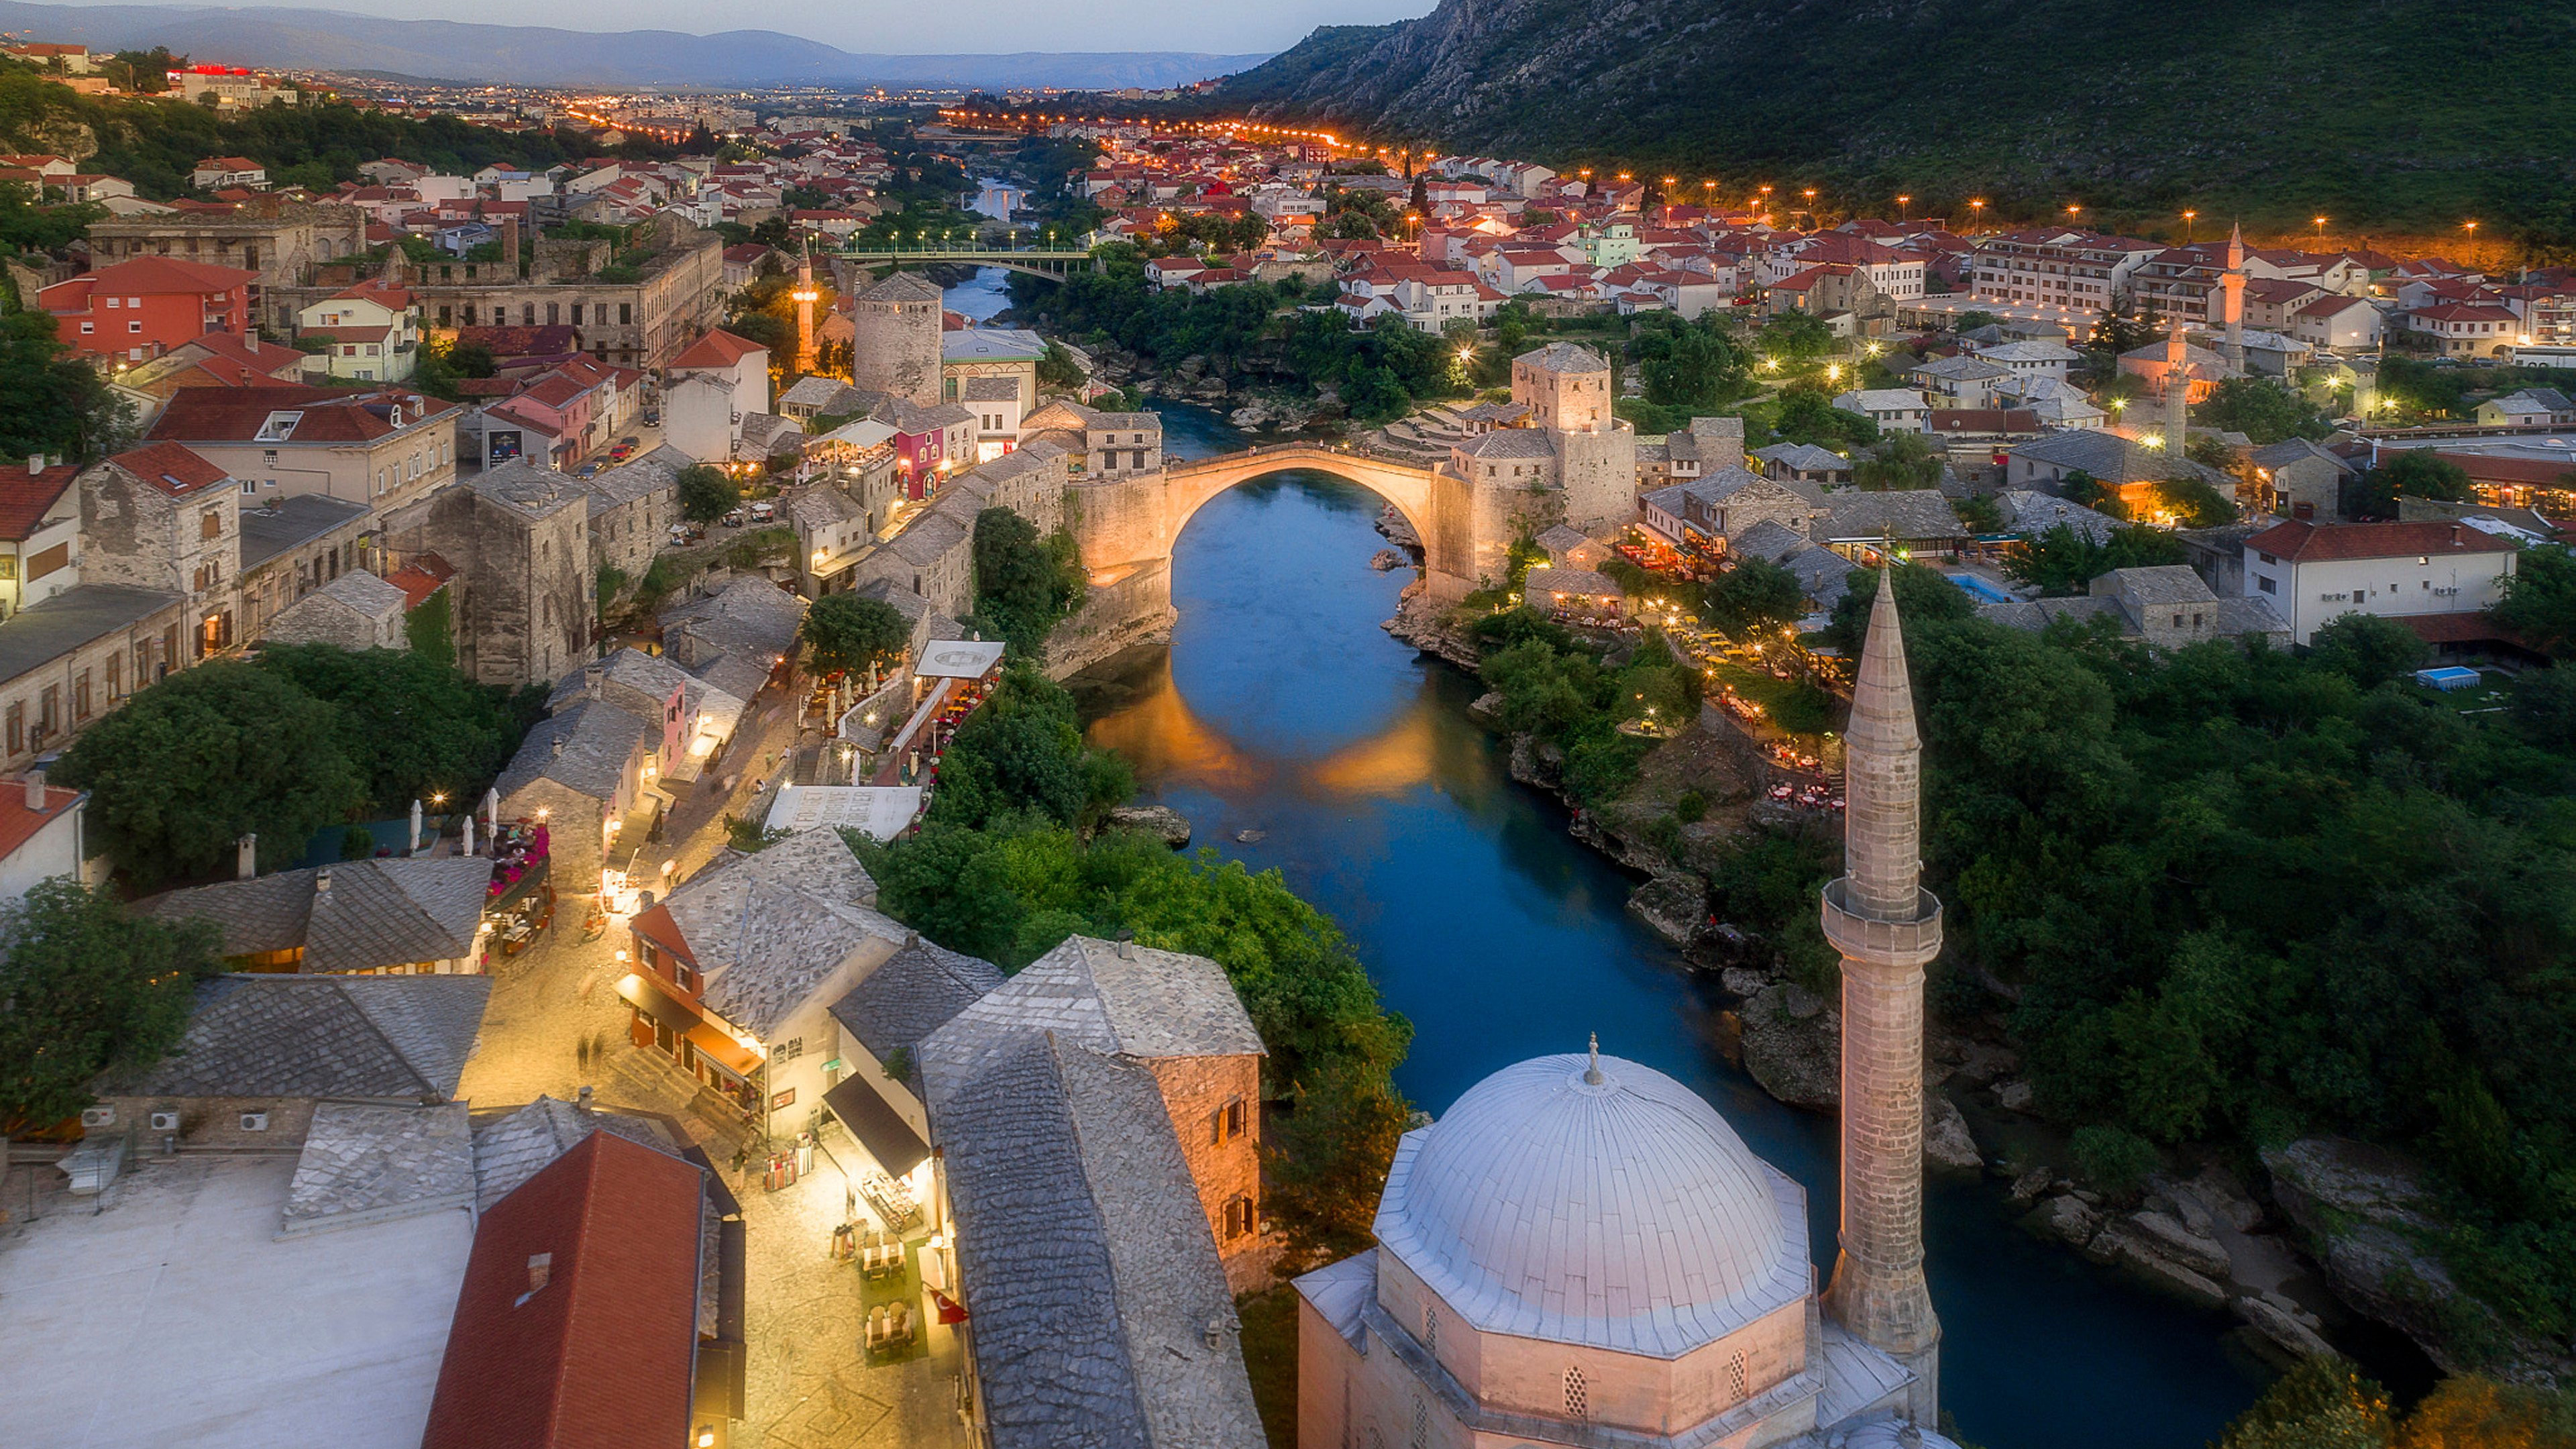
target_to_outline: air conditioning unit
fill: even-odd
[[[112,1128],[116,1122],[116,1112],[114,1107],[102,1105],[82,1109],[80,1119],[83,1130],[94,1130]]]
[[[175,1134],[181,1130],[181,1113],[174,1111],[154,1111],[149,1114],[150,1131],[157,1134]]]
[[[251,1111],[241,1113],[239,1120],[240,1130],[247,1132],[266,1132],[269,1127],[269,1114],[265,1112]]]

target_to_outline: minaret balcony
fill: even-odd
[[[1822,928],[1827,939],[1844,958],[1897,967],[1921,967],[1938,957],[1942,944],[1942,904],[1930,890],[1917,887],[1914,918],[1906,921],[1881,921],[1858,913],[1849,906],[1850,877],[1830,881],[1822,893]]]

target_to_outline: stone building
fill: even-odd
[[[84,546],[82,568],[88,582],[130,585],[184,596],[192,656],[199,658],[234,647],[241,570],[240,487],[224,470],[178,444],[152,443],[112,456],[82,474],[79,483]]]
[[[548,879],[561,895],[589,895],[602,891],[607,868],[623,872],[641,848],[646,830],[636,829],[631,840],[619,838],[629,816],[640,816],[648,826],[657,803],[652,777],[663,730],[626,710],[597,699],[585,699],[537,724],[495,783],[503,818],[543,823],[549,830]]]
[[[641,579],[658,553],[669,544],[668,528],[680,518],[675,490],[677,475],[692,464],[692,458],[678,449],[664,444],[590,478],[571,480],[589,493],[588,524],[596,565],[618,568],[629,580]]]
[[[304,595],[269,621],[265,641],[278,644],[325,643],[353,651],[407,647],[406,594],[399,588],[364,570],[350,572]]]
[[[1979,606],[1979,617],[2020,629],[2042,630],[2060,619],[2082,621],[2107,620],[2121,636],[2164,651],[2215,640],[2260,636],[2274,647],[2285,648],[2291,643],[2290,627],[2268,602],[2260,598],[2222,597],[2190,566],[2178,564],[2112,570],[2092,580],[2087,595]]]
[[[1559,342],[1522,355],[1513,361],[1513,405],[1529,426],[1497,427],[1457,441],[1441,471],[1471,500],[1473,536],[1480,541],[1536,533],[1561,522],[1592,536],[1635,520],[1639,465],[1635,431],[1614,417],[1608,363],[1587,348]]]
[[[478,1038],[491,983],[481,975],[382,977],[280,974],[220,975],[200,986],[194,1011],[178,1047],[155,1063],[105,1077],[95,1086],[100,1100],[114,1115],[103,1131],[130,1131],[155,1149],[168,1137],[184,1147],[289,1150],[302,1146],[322,1102],[417,1106],[450,1103]],[[154,1112],[172,1114],[176,1124],[156,1133],[151,1120]]]
[[[1938,1326],[1922,1276],[1922,967],[1940,945],[1940,906],[1918,883],[1919,755],[1892,590],[1881,588],[1863,656],[1849,741],[1848,875],[1826,887],[1821,907],[1827,937],[1844,956],[1841,1252],[1828,1291],[1817,1295],[1804,1189],[1753,1154],[1708,1102],[1660,1071],[1598,1053],[1537,1058],[1497,1071],[1399,1144],[1373,1227],[1378,1247],[1299,1278],[1298,1437],[1304,1449],[1364,1444],[1697,1444],[1750,1448],[1860,1443],[1860,1430],[1936,1447]]]
[[[598,699],[634,715],[657,733],[656,766],[660,778],[684,783],[697,780],[722,758],[721,752],[747,711],[747,701],[683,669],[669,659],[628,646],[565,676],[548,700],[549,711],[561,711],[584,699]]]
[[[863,390],[891,395],[924,408],[943,402],[943,291],[920,275],[899,270],[854,296],[851,306],[853,385]]]
[[[1023,414],[1037,406],[1037,367],[1047,354],[1046,339],[1031,330],[971,326],[942,334],[943,398],[972,404],[977,398],[969,395],[969,385],[977,379],[1004,379],[1012,385],[1008,395],[992,390],[980,395],[987,404],[1007,399],[1016,403],[1014,414]]]
[[[722,464],[732,461],[747,419],[766,413],[770,403],[769,355],[764,346],[721,330],[710,331],[668,361],[662,385],[667,444],[695,462]]]
[[[366,215],[356,208],[336,203],[299,203],[283,197],[260,197],[229,211],[177,211],[98,219],[88,233],[94,258],[102,265],[113,259],[162,256],[240,268],[258,274],[250,296],[252,318],[280,336],[292,330],[298,305],[328,293],[301,294],[317,265],[346,259],[366,250]]]
[[[479,973],[491,863],[477,856],[422,856],[364,860],[321,867],[296,868],[163,893],[139,904],[138,910],[166,921],[204,920],[219,931],[218,952],[235,971],[399,976]],[[241,867],[249,870],[254,861],[245,849]]]
[[[78,584],[19,612],[0,626],[0,770],[21,771],[41,753],[62,748],[98,718],[119,706],[131,693],[192,662],[186,598],[179,593],[120,584]]]
[[[0,620],[80,583],[80,492],[73,486],[84,469],[79,464],[53,461],[40,454],[29,456],[23,471],[14,465],[0,470]]]
[[[397,508],[437,491],[456,476],[456,405],[403,388],[360,390],[264,385],[185,388],[174,394],[149,431],[149,440],[181,443],[244,484],[244,496],[311,493],[385,509]]]
[[[504,686],[551,682],[586,656],[594,583],[588,528],[591,494],[576,479],[519,461],[492,469],[385,516],[381,538],[394,566],[432,552],[458,567],[450,586],[457,614],[455,628],[458,665],[470,679]]]
[[[642,259],[629,264],[615,263],[608,242],[549,238],[539,240],[522,265],[516,218],[503,218],[504,259],[489,263],[443,262],[423,266],[410,288],[420,297],[431,334],[452,336],[457,328],[487,325],[572,327],[576,347],[602,362],[650,371],[662,368],[724,316],[723,242],[719,234],[699,229],[674,212],[654,216]]]
[[[368,569],[373,549],[365,545],[378,519],[373,507],[314,494],[277,494],[239,510],[241,641],[249,645],[269,636],[272,621],[303,599],[345,577]],[[391,648],[403,643],[398,627]]]

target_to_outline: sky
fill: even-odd
[[[239,3],[296,5],[395,18],[548,26],[589,31],[664,29],[702,34],[731,29],[769,30],[804,36],[859,53],[954,53],[1168,51],[1231,54],[1274,53],[1295,44],[1319,24],[1383,24],[1428,13],[1433,0],[1030,0],[944,0],[937,4],[890,3],[880,0],[840,6],[782,7],[773,0],[559,0],[535,7],[522,0],[235,0]]]

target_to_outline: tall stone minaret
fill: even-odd
[[[2176,311],[2167,349],[2167,367],[2164,380],[2165,446],[2170,456],[2180,457],[2188,442],[2188,396],[2191,380],[2188,357],[2188,345],[2183,315]]]
[[[1841,1249],[1825,1299],[1825,1308],[1852,1334],[1898,1360],[1916,1375],[1906,1403],[1906,1417],[1925,1427],[1937,1425],[1939,1325],[1926,1284],[1922,1233],[1924,969],[1942,946],[1941,905],[1919,882],[1920,749],[1891,574],[1883,572],[1862,655],[1846,741],[1846,875],[1828,885],[1821,901],[1824,934],[1842,956]]]
[[[809,241],[801,252],[796,285],[791,295],[797,306],[797,351],[793,372],[798,378],[812,373],[817,359],[814,325],[814,305],[819,295],[814,285]]]
[[[2230,376],[2244,375],[2243,323],[2244,293],[2246,284],[2245,253],[2240,223],[2232,227],[2226,254],[2227,265],[2222,279],[2222,320],[2225,331],[2225,364]]]

